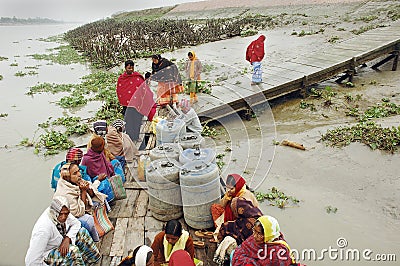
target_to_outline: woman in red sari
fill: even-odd
[[[257,219],[253,229],[253,235],[251,236],[239,246],[235,250],[232,259],[232,266],[245,266],[249,265],[254,266],[283,266],[298,265],[290,254],[290,248],[284,239],[277,220],[273,217],[266,215]]]
[[[213,204],[211,207],[211,211],[213,219],[217,228],[223,223],[226,222],[235,220],[233,212],[231,208],[231,202],[233,198],[237,197],[241,197],[252,202],[253,206],[258,208],[259,204],[256,198],[253,193],[246,188],[246,181],[240,175],[236,174],[230,174],[227,178],[226,185],[227,191],[224,196],[221,200],[219,204]]]
[[[263,34],[259,38],[251,42],[249,46],[247,47],[246,52],[246,60],[253,66],[252,85],[254,85],[262,82],[262,66],[261,62],[263,59],[265,55],[264,46],[264,42],[266,38]]]

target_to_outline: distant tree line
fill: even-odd
[[[271,19],[257,20],[250,17],[241,18],[222,19],[186,20],[169,20],[165,19],[149,20],[123,20],[109,19],[98,21],[81,26],[66,33],[65,38],[73,47],[84,54],[97,67],[111,68],[119,64],[128,58],[138,58],[151,56],[153,54],[161,53],[188,46],[192,46],[200,44],[238,36],[245,30],[255,21],[263,21],[262,24],[269,24],[273,23]]]
[[[59,21],[58,21],[46,18],[38,18],[40,17],[34,18],[26,18],[28,19],[16,18],[15,16],[13,17],[1,17],[0,20],[0,24],[51,24],[64,23]]]

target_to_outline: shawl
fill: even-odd
[[[182,229],[182,234],[172,248],[172,249],[167,248],[171,246],[171,244],[167,241],[166,236],[165,234],[163,239],[164,251],[164,256],[166,261],[168,262],[171,256],[174,252],[175,251],[180,250],[184,250],[186,246],[186,243],[189,237],[189,233],[187,231],[183,230]],[[168,251],[170,251],[169,255],[168,252]]]
[[[81,164],[86,166],[88,175],[92,177],[92,178],[102,173],[104,173],[109,177],[113,176],[114,174],[114,170],[111,164],[106,158],[103,152],[99,153],[94,152],[90,147],[87,152],[83,157]]]
[[[156,106],[157,106],[154,100],[153,92],[151,90],[148,83],[147,82],[143,82],[136,90],[133,94],[128,104],[129,107],[134,107],[138,112],[144,116],[147,116],[149,121],[152,121],[156,111]]]
[[[252,202],[243,198],[236,198],[232,199],[231,208],[235,217],[238,217],[233,221],[229,221],[224,223],[221,227],[220,231],[223,237],[230,236],[234,238],[239,246],[243,241],[244,241],[250,236],[252,235],[252,229],[257,219],[262,215],[262,211],[258,208],[253,206]]]
[[[135,266],[146,266],[147,262],[147,256],[149,252],[153,252],[153,250],[149,247],[145,245],[144,245],[140,247],[136,254],[135,259]]]
[[[184,250],[178,250],[174,252],[173,252],[170,258],[168,265],[171,266],[195,266],[194,262],[188,252]]]
[[[139,87],[144,81],[144,79],[142,75],[137,72],[133,72],[130,76],[125,71],[124,73],[120,75],[118,79],[116,91],[119,102],[122,106],[129,106],[130,101],[133,96]]]
[[[202,68],[202,65],[200,61],[196,56],[195,52],[193,51],[190,52],[193,54],[193,59],[191,60],[187,60],[185,70],[186,68],[186,75],[188,79],[193,80],[200,80],[200,76]]]
[[[139,154],[139,152],[137,148],[131,139],[129,135],[123,132],[119,133],[121,134],[123,142],[123,151],[125,158],[125,160],[129,163],[133,162],[134,158],[138,158],[137,157]]]
[[[61,177],[57,184],[57,188],[56,190],[53,198],[56,198],[58,196],[64,196],[67,200],[70,206],[70,210],[71,214],[78,218],[84,215],[85,213],[85,203],[81,200],[80,195],[80,191],[79,186],[73,184],[69,182],[62,178]],[[88,194],[89,205],[93,205],[93,204],[89,195]]]
[[[112,126],[110,126],[109,125],[107,135],[106,133],[107,146],[110,152],[115,156],[124,156],[123,147],[123,141],[122,136],[118,133],[116,128]]]
[[[58,197],[54,197],[51,203],[50,207],[48,211],[48,215],[51,221],[55,224],[57,229],[63,237],[65,237],[67,232],[66,231],[66,227],[65,222],[61,224],[58,220],[58,217],[60,213],[63,206],[67,207],[69,210],[69,204],[66,198],[62,196],[56,196]]]
[[[245,193],[246,187],[245,188],[246,181],[240,175],[236,174],[231,174],[229,175],[233,176],[236,184],[235,187],[236,190],[235,195],[232,196],[232,198],[242,196],[243,193]],[[224,222],[230,221],[234,220],[234,216],[230,205],[230,200],[225,207],[224,218]]]
[[[265,36],[263,35],[262,34],[259,38],[251,42],[246,51],[246,60],[250,62],[250,63],[257,62],[261,62],[264,57],[265,54],[264,47]]]
[[[158,64],[156,64],[152,63],[152,74],[151,79],[158,82],[172,82],[174,83],[173,87],[177,85],[182,84],[182,81],[177,66],[168,60],[164,58],[161,58]]]
[[[292,264],[292,260],[289,255],[289,251],[287,247],[283,244],[280,241],[285,242],[281,234],[279,242],[274,243],[262,244],[260,245],[255,242],[254,236],[251,236],[240,245],[235,250],[232,260],[232,266],[242,266],[247,264],[257,266],[288,266]]]

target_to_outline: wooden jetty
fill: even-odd
[[[387,57],[371,67],[376,70],[380,65],[393,59],[392,71],[396,71],[399,56],[400,44],[400,21],[394,23],[390,26],[374,29],[332,46],[323,50],[303,55],[293,59],[288,59],[275,65],[265,64],[265,70],[263,74],[263,82],[257,86],[251,86],[249,78],[244,76],[229,79],[223,82],[223,85],[213,86],[212,94],[208,95],[202,94],[199,98],[199,102],[194,106],[202,122],[206,122],[218,119],[237,112],[241,110],[248,110],[255,105],[261,104],[273,99],[286,95],[293,92],[303,90],[308,86],[331,78],[344,72],[344,75],[338,78],[337,82],[341,82],[347,78],[352,81],[353,76],[356,72],[356,68],[374,59],[387,55]]]
[[[377,58],[387,55],[389,56],[372,67],[376,68],[387,61],[393,60],[392,70],[396,71],[400,46],[400,22],[396,22],[390,27],[378,28],[332,46],[322,51],[314,52],[298,58],[290,59],[274,66],[266,66],[263,83],[259,86],[250,86],[249,78],[242,76],[225,81],[223,86],[214,86],[212,95],[201,94],[195,108],[203,122],[216,120],[239,111],[248,109],[255,105],[260,104],[272,99],[303,89],[312,84],[329,79],[339,74],[345,73],[338,81],[340,82],[347,78],[351,81],[357,67]],[[125,187],[127,191],[127,198],[116,202],[113,206],[109,216],[114,225],[115,229],[104,236],[98,246],[103,256],[100,265],[117,265],[121,258],[127,256],[129,251],[142,244],[151,245],[155,235],[162,230],[163,223],[155,219],[148,208],[148,198],[146,182],[137,179],[137,168],[128,165]],[[194,230],[188,227],[181,218],[182,223],[194,239],[205,241],[205,248],[196,249],[196,257],[203,261],[205,265],[216,265],[211,261],[217,245],[206,239],[198,239],[194,234]],[[148,121],[142,128],[142,138],[146,140],[141,145],[142,150],[149,150],[155,146],[155,138],[150,129],[151,125]]]

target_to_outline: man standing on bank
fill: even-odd
[[[261,62],[263,59],[265,54],[264,47],[264,42],[266,38],[263,34],[259,38],[251,42],[246,51],[246,59],[253,67],[253,72],[251,85],[255,85],[261,83],[262,81],[262,67]]]

